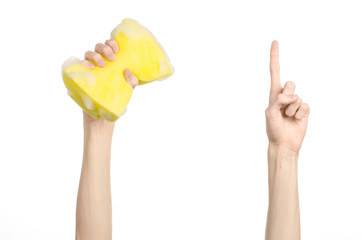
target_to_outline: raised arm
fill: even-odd
[[[76,240],[108,240],[112,239],[112,209],[111,196],[110,173],[110,164],[112,136],[115,124],[104,119],[103,118],[97,121],[92,118],[83,112],[84,132],[84,148],[82,170],[79,185],[76,215]],[[105,44],[100,43],[96,45],[95,52],[88,51],[85,56],[85,60],[81,61],[83,65],[93,70],[94,66],[89,60],[91,60],[99,66],[104,67],[105,63],[100,53],[110,61],[114,61],[115,57],[114,53],[118,51],[118,44],[113,40],[107,40]],[[138,79],[127,69],[124,73],[127,82],[134,87],[138,84]]]
[[[300,221],[297,172],[298,164],[298,155],[306,132],[309,113],[310,111],[308,104],[304,103],[298,96],[294,94],[295,86],[294,82],[288,82],[282,87],[280,80],[279,46],[277,41],[273,41],[271,48],[270,59],[271,86],[270,90],[269,105],[265,112],[266,114],[266,127],[269,140],[268,154],[269,194],[269,205],[266,229],[266,240],[296,240],[300,239]]]

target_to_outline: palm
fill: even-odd
[[[267,130],[268,136],[270,140],[278,145],[286,146],[288,148],[293,151],[298,152],[301,146],[304,137],[306,132],[307,125],[308,119],[304,118],[300,120],[293,119],[284,115],[281,111],[272,119],[267,119]]]

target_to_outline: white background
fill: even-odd
[[[71,56],[82,58],[87,50],[93,50],[96,43],[105,41],[114,27],[127,17],[133,18],[151,30],[167,52],[175,69],[175,74],[167,80],[137,87],[125,115],[117,121],[112,147],[113,239],[143,240],[148,239],[166,240],[191,239],[263,239],[267,208],[267,142],[264,113],[267,106],[270,79],[268,70],[270,42],[276,38],[280,43],[282,81],[295,81],[297,88],[296,93],[311,105],[310,120],[306,137],[300,154],[299,175],[302,239],[362,239],[362,162],[361,146],[362,16],[359,1],[153,1],[130,0],[126,1],[8,1],[1,4],[1,48],[0,186],[0,240],[45,239],[62,240],[75,238],[75,210],[83,147],[82,111],[68,96],[60,74],[62,62]]]

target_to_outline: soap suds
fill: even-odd
[[[93,102],[88,96],[81,94],[80,95],[86,108],[90,110],[95,110],[95,105],[94,107]]]
[[[96,83],[96,78],[92,73],[85,71],[81,71],[83,72],[73,72],[67,73],[67,76],[72,79],[72,80],[76,82],[85,81],[89,87],[94,87]]]
[[[167,65],[164,61],[159,59],[159,74],[164,75],[167,70]]]
[[[75,64],[76,64],[80,63],[80,59],[76,57],[71,57],[67,59],[63,64],[61,68],[61,76],[63,76],[63,73],[65,69]]]

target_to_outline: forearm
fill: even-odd
[[[106,126],[99,123],[90,124],[85,121],[84,128],[84,151],[82,169],[78,193],[77,205],[76,236],[76,240],[110,240],[112,237],[112,224],[110,172],[110,162],[111,146],[113,127]]]
[[[269,181],[269,205],[266,230],[266,240],[296,240],[300,239],[300,217],[299,208],[298,185],[297,169],[298,165],[298,154],[288,149],[270,144],[268,149]]]

